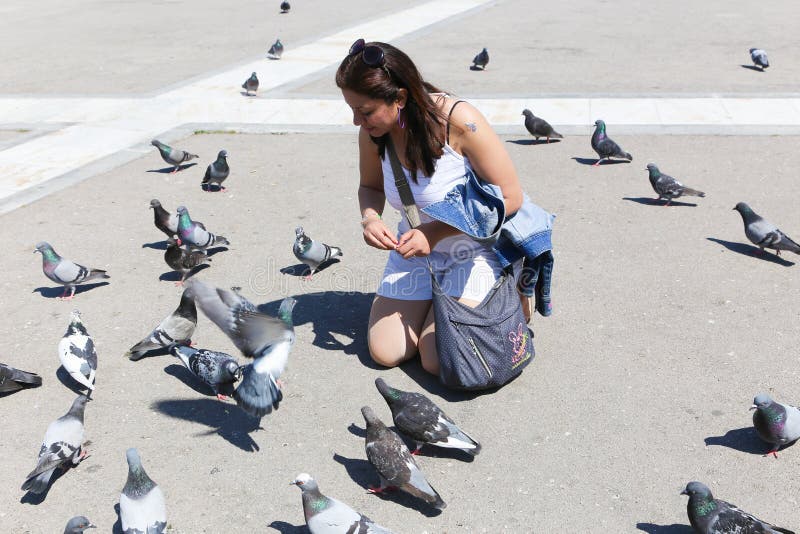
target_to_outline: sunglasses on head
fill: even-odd
[[[360,38],[351,45],[348,56],[352,56],[362,52],[362,59],[365,64],[370,67],[385,67],[385,58],[383,50],[379,46],[373,45],[366,45],[364,38]]]

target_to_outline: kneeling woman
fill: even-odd
[[[386,147],[389,138],[404,169],[418,209],[439,201],[472,170],[485,181],[496,185],[502,190],[507,216],[517,212],[523,201],[523,193],[513,164],[501,141],[481,114],[469,103],[456,100],[423,80],[416,66],[406,54],[389,44],[377,42],[366,43],[359,38],[337,70],[336,82],[353,113],[353,123],[359,127],[360,184],[358,192],[364,239],[371,247],[391,251],[371,309],[368,334],[369,350],[374,361],[385,366],[396,366],[419,353],[423,367],[430,373],[439,374],[439,361],[435,343],[431,280],[426,257],[430,262],[445,293],[474,308],[485,298],[501,272],[501,266],[491,247],[480,244],[452,227],[421,214],[421,225],[412,230],[404,217],[395,233],[380,219],[387,200],[393,208],[401,210],[402,206]],[[523,309],[528,318],[531,310],[529,300],[524,298]]]

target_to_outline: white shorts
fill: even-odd
[[[502,267],[490,247],[479,247],[471,250],[459,250],[452,254],[434,251],[427,257],[430,261],[440,285],[446,294],[455,298],[465,298],[480,303],[489,292],[502,271]],[[395,251],[391,251],[380,283],[376,292],[379,296],[401,300],[432,300],[431,276],[425,256],[405,259]]]

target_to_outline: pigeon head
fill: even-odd
[[[152,481],[143,468],[137,449],[133,448],[129,448],[126,452],[126,457],[129,469],[126,483],[122,491],[127,497],[136,498],[146,495],[156,484]]]
[[[81,534],[87,529],[92,528],[96,528],[96,525],[92,524],[89,519],[84,516],[76,516],[69,520],[65,528],[64,534]]]
[[[734,210],[738,211],[739,213],[743,215],[752,212],[752,210],[749,206],[749,205],[744,202],[738,202],[733,209]]]
[[[533,115],[533,113],[528,109],[524,109],[521,114],[527,117],[532,117]]]
[[[181,205],[176,208],[176,212],[180,214],[187,213],[188,213],[188,211],[186,207]]]
[[[72,335],[78,333],[85,335],[89,335],[88,334],[82,322],[81,316],[81,312],[76,309],[71,312],[70,317],[70,322],[67,331],[65,335]]]
[[[35,245],[34,253],[40,253],[44,255],[48,255],[45,253],[55,253],[52,247],[49,243],[45,242],[40,242]]]
[[[401,392],[391,387],[381,378],[376,378],[375,383],[376,386],[381,395],[382,395],[390,406],[391,406],[393,402],[398,401],[400,398]]]
[[[758,49],[756,48],[750,48],[749,51],[750,55],[751,54]]]
[[[691,498],[696,496],[702,498],[707,498],[709,499],[713,498],[709,488],[701,482],[693,481],[688,483],[684,490],[680,493],[683,495],[687,495]]]
[[[656,176],[660,175],[660,171],[658,167],[654,164],[653,163],[649,163],[646,167],[646,171],[647,169],[651,175],[655,175]]]
[[[160,201],[156,199],[152,199],[150,202],[150,208],[152,209],[156,208],[161,207],[161,205]]]
[[[768,395],[764,393],[760,393],[753,399],[753,404],[750,409],[762,408],[766,407],[773,403],[773,399]]]
[[[377,417],[372,408],[368,406],[365,406],[361,408],[362,415],[368,425],[382,425],[382,421]]]
[[[90,397],[84,394],[80,394],[74,401],[68,413],[68,414],[78,419],[83,423],[84,417],[85,407],[88,402],[92,400]]]
[[[252,72],[251,74],[251,78],[257,78],[256,72]]]
[[[243,371],[242,367],[238,363],[230,360],[225,363],[225,368],[227,372],[237,380],[237,381],[241,379]]]
[[[226,150],[221,150],[218,154],[218,159],[222,158],[226,158],[227,156],[228,155]]]
[[[154,139],[151,141],[151,145],[156,147],[160,147],[162,144],[161,142],[156,139]]]
[[[604,132],[606,128],[606,123],[602,120],[599,119],[595,121],[595,125],[599,131]]]
[[[298,226],[300,227],[296,227],[295,231],[296,235],[296,237],[300,237],[300,236],[304,235],[304,231],[302,227]]]
[[[299,487],[302,491],[309,491],[318,490],[318,486],[315,480],[309,474],[305,473],[300,473],[290,485],[295,485]]]
[[[293,309],[296,304],[297,300],[291,297],[286,297],[281,303],[278,312],[278,317],[288,325],[292,326],[292,315]]]

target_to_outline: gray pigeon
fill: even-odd
[[[794,532],[786,529],[773,526],[741,510],[733,504],[714,498],[709,488],[700,482],[689,482],[681,494],[690,496],[687,506],[688,516],[691,524],[697,534],[794,534]]]
[[[484,70],[489,61],[489,56],[487,48],[484,47],[481,52],[474,57],[473,62],[472,69],[479,67]]]
[[[192,220],[187,209],[183,206],[179,206],[177,209],[179,219],[178,226],[178,233],[180,238],[187,247],[201,250],[205,252],[209,247],[217,245],[222,246],[227,246],[231,244],[225,237],[216,235],[207,231],[205,226]]]
[[[326,496],[321,493],[316,481],[309,475],[301,472],[291,484],[297,486],[301,489],[304,514],[307,526],[312,534],[392,534],[389,530],[375,523],[369,518],[361,514],[340,501]]]
[[[371,493],[380,493],[389,488],[396,487],[413,496],[423,500],[439,509],[445,508],[446,504],[437,492],[428,482],[403,441],[398,435],[389,429],[385,425],[374,413],[370,407],[364,406],[361,411],[367,425],[365,448],[368,459],[378,472],[382,484],[377,488],[368,488]]]
[[[227,290],[214,287],[191,278],[187,284],[197,304],[206,316],[226,334],[246,357],[254,359],[253,363],[242,367],[242,380],[232,395],[242,410],[255,417],[262,417],[277,408],[283,397],[278,380],[286,365],[295,337],[292,321],[292,311],[296,301],[292,298],[287,298],[282,301],[276,318],[258,312],[253,304],[243,297],[235,290]]]
[[[280,10],[282,14],[288,13],[290,11],[291,7],[289,2],[285,0],[281,2],[280,6]]]
[[[178,235],[178,218],[177,214],[171,214],[161,205],[160,201],[156,199],[152,199],[150,202],[150,209],[154,210],[154,225],[167,236],[169,244],[170,243],[182,244]]]
[[[58,354],[62,366],[74,380],[89,390],[89,396],[94,389],[95,376],[98,363],[97,355],[93,341],[82,322],[79,310],[73,310],[70,317],[70,323],[58,346]]]
[[[774,225],[757,214],[745,202],[739,202],[733,209],[739,212],[743,220],[746,235],[749,240],[760,248],[761,252],[765,249],[774,249],[777,255],[780,256],[780,251],[784,250],[800,254],[800,246],[780,230]]]
[[[538,141],[540,137],[545,137],[548,143],[550,142],[550,138],[559,139],[563,139],[562,135],[554,130],[552,126],[545,120],[535,116],[530,110],[526,109],[521,114],[525,116],[524,124],[529,133]]]
[[[750,410],[755,410],[753,417],[753,424],[759,436],[768,443],[772,444],[772,448],[766,455],[773,454],[777,459],[777,452],[780,447],[800,439],[800,408],[775,402],[769,395],[761,393],[755,397]]]
[[[309,272],[304,278],[309,281],[320,265],[334,258],[343,256],[342,251],[339,247],[331,246],[313,240],[305,234],[302,227],[296,227],[296,238],[293,247],[293,252],[297,259],[309,267]]]
[[[120,496],[119,511],[121,526],[124,534],[161,534],[165,532],[167,523],[165,499],[162,491],[156,483],[148,476],[143,467],[138,452],[134,447],[125,451],[128,464],[128,477]]]
[[[45,242],[38,242],[33,253],[41,253],[43,261],[43,272],[52,281],[64,286],[64,292],[60,298],[67,300],[71,300],[74,296],[76,289],[76,285],[96,279],[107,279],[111,277],[104,270],[87,268],[81,265],[75,263],[58,255],[49,243]],[[70,291],[69,297],[66,295]]]
[[[267,53],[267,58],[275,60],[280,59],[282,55],[284,50],[284,46],[279,39],[275,39],[277,40],[272,45]]]
[[[51,478],[57,468],[71,465],[76,467],[86,456],[86,452],[82,447],[84,432],[84,414],[86,403],[92,399],[85,395],[79,395],[73,402],[69,411],[63,416],[57,419],[49,425],[39,452],[37,466],[26,478],[21,489],[36,494],[43,494],[47,489]]]
[[[415,441],[416,449],[410,454],[416,454],[425,443],[439,447],[460,449],[474,456],[480,452],[481,446],[478,442],[458,427],[455,422],[427,397],[419,393],[408,392],[390,387],[382,378],[376,378],[375,385],[389,406],[396,428],[403,434]]]
[[[148,351],[164,348],[169,348],[175,345],[190,344],[197,322],[197,312],[194,300],[190,296],[187,290],[183,291],[178,308],[168,316],[149,334],[125,353],[126,357],[133,361],[140,360]]]
[[[649,173],[649,180],[655,192],[659,195],[658,200],[666,199],[664,206],[669,206],[671,200],[678,198],[684,195],[692,196],[705,197],[705,193],[685,186],[680,182],[668,175],[660,172],[659,168],[654,163],[649,163],[646,168]]]
[[[259,81],[256,72],[252,72],[251,76],[242,84],[242,88],[245,89],[247,95],[249,96],[251,92],[256,94],[259,87]]]
[[[769,63],[766,52],[762,49],[756,48],[752,48],[748,51],[750,52],[751,59],[755,65],[759,67],[762,71],[769,67]]]
[[[39,387],[42,383],[42,379],[38,374],[19,370],[10,366],[0,363],[0,394],[15,392],[28,387]]]
[[[167,163],[174,166],[174,167],[171,173],[177,172],[180,168],[181,164],[199,157],[199,156],[185,151],[173,148],[155,139],[150,142],[153,146],[157,147],[163,160]]]
[[[227,396],[233,394],[233,384],[242,378],[242,369],[238,362],[230,354],[204,349],[196,349],[186,346],[173,346],[171,352],[182,361],[186,368],[211,388],[219,400],[227,400]]]
[[[212,191],[212,184],[216,184],[217,190],[225,192],[226,188],[222,186],[222,182],[229,176],[229,167],[227,161],[227,151],[224,150],[219,151],[217,159],[208,166],[201,185],[208,191]]]
[[[598,120],[594,122],[596,127],[591,138],[591,145],[600,158],[593,166],[598,166],[604,160],[612,158],[619,158],[628,160],[630,162],[633,158],[629,153],[625,152],[610,138],[606,134],[606,126],[604,120]]]
[[[167,265],[172,269],[181,273],[181,280],[174,283],[180,287],[190,273],[199,267],[212,259],[202,252],[187,250],[175,244],[169,244],[164,254],[164,259]]]
[[[83,534],[85,530],[92,528],[97,528],[96,525],[92,524],[90,520],[84,516],[76,516],[69,520],[65,527],[64,534]]]

